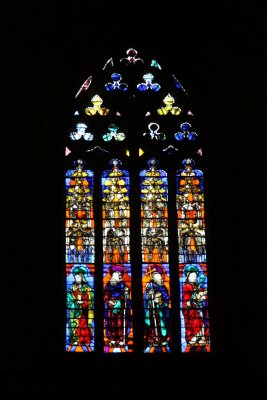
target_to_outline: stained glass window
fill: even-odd
[[[182,161],[184,168],[177,171],[176,177],[177,181],[177,219],[179,259],[180,292],[181,310],[181,346],[183,353],[191,350],[200,351],[204,345],[206,352],[210,350],[209,320],[208,313],[208,298],[207,275],[206,252],[205,225],[204,190],[204,179],[202,171],[194,168],[195,164],[193,159],[189,158]]]
[[[134,353],[177,353],[210,352],[211,348],[208,300],[208,259],[205,212],[206,203],[204,181],[206,168],[205,157],[205,137],[187,92],[175,75],[163,69],[155,58],[145,60],[134,48],[129,48],[124,55],[107,60],[96,76],[88,75],[74,96],[72,115],[69,116],[69,130],[65,134],[65,193],[66,204],[65,233],[66,317],[65,352]]]
[[[104,315],[104,352],[129,352],[133,351],[132,313],[131,298],[131,276],[130,253],[130,208],[129,204],[130,188],[129,174],[128,171],[120,169],[120,161],[114,158],[111,162],[112,169],[105,171],[102,176],[102,208],[103,230],[103,298],[105,310]]]
[[[141,230],[142,266],[142,274],[144,306],[145,330],[144,334],[145,346],[145,352],[149,352],[170,351],[169,345],[170,337],[169,324],[170,326],[170,308],[171,304],[170,300],[168,234],[168,182],[166,172],[157,168],[158,163],[156,159],[152,159],[148,161],[149,169],[140,172],[141,198]]]
[[[85,169],[85,163],[79,158],[75,163],[75,169],[68,170],[66,174],[66,277],[67,299],[67,320],[66,341],[67,351],[73,351],[81,352],[94,350],[94,274],[95,270],[94,259],[94,226],[93,197],[94,183],[92,171]]]

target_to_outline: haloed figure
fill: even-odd
[[[204,286],[205,276],[203,275],[199,278],[199,270],[196,264],[188,264],[184,269],[185,281],[182,292],[182,305],[185,327],[185,337],[187,344],[192,346],[208,344],[208,334],[207,303],[208,296],[206,287]]]
[[[92,325],[94,316],[93,313],[93,292],[86,280],[85,277],[88,273],[88,269],[83,266],[77,266],[72,270],[75,280],[70,287],[67,293],[68,321],[70,340],[70,345],[82,345],[89,346],[92,338]]]
[[[152,264],[147,269],[147,273],[150,277],[150,282],[148,282],[145,291],[144,296],[145,318],[146,339],[147,339],[150,346],[164,346],[168,345],[169,335],[169,321],[170,315],[169,302],[170,298],[168,290],[164,282],[163,275],[164,277],[164,271],[162,266],[158,264]]]
[[[111,277],[109,281],[104,288],[105,317],[105,322],[106,336],[109,341],[109,346],[123,346],[127,344],[127,337],[130,331],[130,297],[129,288],[123,280],[123,276],[125,272],[123,265],[119,264],[117,265],[112,265],[109,270]]]

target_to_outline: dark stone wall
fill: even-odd
[[[266,73],[264,51],[266,47],[266,26],[263,22],[263,7],[256,2],[251,6],[234,7],[231,1],[215,2],[211,5],[203,2],[161,5],[145,2],[142,6],[105,2],[100,4],[68,5],[61,7],[47,4],[8,6],[2,16],[2,121],[2,197],[4,204],[2,283],[4,294],[2,301],[2,351],[0,365],[3,381],[10,390],[16,388],[41,396],[42,388],[48,393],[64,389],[70,376],[81,375],[85,388],[92,377],[95,383],[112,376],[112,371],[122,379],[125,370],[129,371],[129,378],[125,379],[125,387],[132,373],[136,382],[144,387],[147,379],[156,383],[161,377],[169,386],[183,390],[194,381],[199,389],[206,385],[219,396],[229,394],[234,386],[237,395],[245,381],[251,389],[256,381],[259,387],[266,374],[266,353],[264,323],[266,316],[265,298],[266,284],[264,215],[266,207],[265,196],[266,122],[264,117]],[[58,345],[64,333],[60,324],[62,300],[58,293],[62,287],[61,254],[51,251],[51,246],[61,242],[60,225],[62,216],[61,189],[59,185],[61,140],[60,136],[64,115],[69,113],[69,105],[81,84],[89,75],[93,75],[114,54],[123,54],[131,46],[156,58],[160,63],[174,72],[195,100],[207,125],[209,160],[209,218],[212,232],[210,257],[213,267],[210,275],[213,298],[215,354],[175,358],[169,355],[165,360],[148,360],[140,356],[113,361],[104,357],[93,357],[91,367],[85,357],[79,357],[78,366],[73,355],[66,356]],[[151,393],[157,393],[154,385]]]

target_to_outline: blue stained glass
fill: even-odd
[[[152,83],[152,82],[154,78],[153,74],[149,73],[143,75],[143,78],[145,82],[143,82],[137,85],[138,90],[143,91],[149,90],[149,89],[153,91],[159,91],[161,87],[160,86],[158,83]]]
[[[124,83],[121,83],[119,87],[119,89],[123,91],[127,91],[128,87],[128,85]]]
[[[191,128],[191,124],[187,123],[189,122],[185,122],[181,124],[180,127],[183,131],[187,131]]]
[[[138,90],[142,91],[146,91],[147,89],[147,85],[144,83],[142,83],[138,85]]]
[[[118,73],[113,73],[111,76],[111,78],[115,81],[119,81],[121,79],[121,75]]]
[[[151,89],[154,91],[159,91],[160,89],[160,85],[158,84],[152,84]]]
[[[188,139],[192,141],[196,140],[198,136],[195,132],[190,132],[192,133],[188,133]]]
[[[106,89],[106,90],[111,91],[112,91],[116,88],[115,87],[112,83],[108,83],[105,85]]]
[[[122,91],[126,91],[128,89],[128,85],[124,83],[120,83],[120,82],[122,78],[120,74],[118,73],[114,73],[110,75],[113,80],[113,83],[109,82],[106,84],[105,85],[106,90],[111,91],[118,89]]]
[[[173,74],[172,76],[174,80],[174,83],[177,89],[178,88],[180,90],[184,91],[186,94],[187,96],[187,93],[185,89],[184,88]]]
[[[175,84],[178,89],[182,89],[182,87],[178,81],[176,80],[175,79]]]
[[[191,129],[191,124],[187,122],[185,122],[181,124],[180,127],[182,131],[183,132],[178,132],[174,134],[175,139],[179,141],[184,140],[182,139],[186,138],[191,141],[197,140],[198,136],[196,132],[189,132],[190,127]]]
[[[174,135],[176,140],[180,141],[184,139],[185,138],[185,134],[182,132],[178,132]]]

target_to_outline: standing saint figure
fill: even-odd
[[[127,339],[131,329],[130,312],[131,307],[130,302],[130,284],[129,277],[124,266],[121,264],[115,264],[110,266],[109,271],[111,277],[104,287],[104,297],[105,311],[104,315],[105,321],[105,335],[108,340],[108,345],[116,347],[127,345]],[[127,275],[128,280],[124,279]]]
[[[89,346],[92,339],[92,330],[94,315],[93,305],[94,299],[93,291],[87,282],[85,276],[88,275],[88,269],[82,265],[77,265],[72,270],[75,280],[68,289],[67,294],[67,307],[68,311],[67,316],[67,320],[69,331],[69,345],[82,345]]]
[[[188,346],[201,346],[209,344],[209,337],[207,307],[208,294],[207,289],[204,283],[206,279],[205,275],[199,276],[199,267],[195,264],[187,264],[184,269],[185,281],[182,290],[182,312],[184,317],[185,331],[185,338]]]
[[[169,291],[164,282],[165,271],[162,265],[158,264],[152,264],[148,266],[147,271],[150,281],[147,283],[144,294],[145,325],[145,338],[149,345],[150,346],[167,346],[169,339],[169,330],[170,310],[169,306],[170,298]]]

